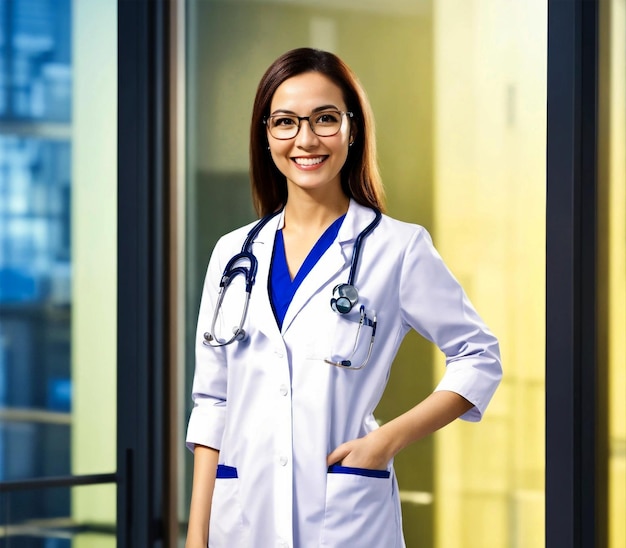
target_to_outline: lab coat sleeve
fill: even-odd
[[[195,338],[195,370],[192,387],[193,406],[187,428],[186,445],[192,452],[195,444],[211,447],[219,450],[225,423],[226,414],[227,368],[224,347],[215,348],[203,344],[204,332],[209,331],[219,290],[219,284],[222,274],[222,266],[219,258],[222,241],[219,241],[212,254],[204,281]]]
[[[475,405],[460,418],[471,421],[480,420],[500,381],[502,373],[498,341],[478,315],[461,286],[447,267],[434,247],[427,231],[420,226],[406,249],[402,267],[400,283],[400,298],[403,322],[437,345],[446,356],[446,372],[435,390],[452,391],[459,394]]]

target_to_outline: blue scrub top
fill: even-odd
[[[269,293],[274,314],[279,327],[281,329],[288,308],[299,286],[326,251],[335,240],[346,214],[344,214],[332,223],[321,236],[311,250],[292,281],[288,267],[285,252],[282,230],[277,231],[272,259]]]

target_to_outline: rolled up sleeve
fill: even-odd
[[[498,341],[479,316],[461,286],[447,267],[434,247],[427,231],[420,226],[407,247],[403,263],[400,285],[400,297],[402,305],[403,322],[437,345],[446,357],[446,372],[435,390],[445,390],[457,393],[472,403],[474,407],[460,417],[466,421],[480,421],[501,380],[502,371]]]
[[[204,282],[195,338],[195,369],[192,387],[192,394],[193,406],[188,423],[186,439],[186,445],[191,451],[198,444],[214,448],[219,450],[226,420],[227,370],[225,351],[223,347],[216,348],[203,344],[205,332],[209,331],[214,309],[217,299],[222,271],[219,256],[220,241],[218,242],[211,257]]]

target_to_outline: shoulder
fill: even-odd
[[[371,235],[373,239],[395,243],[405,244],[415,237],[423,236],[430,240],[428,232],[424,227],[420,225],[399,220],[386,214],[382,214],[380,222],[375,228]],[[352,199],[349,212],[353,221],[346,220],[346,225],[352,222],[351,229],[353,238],[373,220],[373,212],[372,208],[358,203]]]
[[[419,242],[423,242],[432,246],[432,239],[427,229],[423,226],[418,224],[402,221],[384,214],[381,219],[379,230],[376,231],[376,237],[383,241],[389,246],[406,250],[414,246]]]
[[[221,236],[218,240],[215,246],[215,251],[219,253],[224,252],[228,253],[234,250],[240,250],[247,236],[253,228],[258,223],[258,219],[245,225],[235,229]]]

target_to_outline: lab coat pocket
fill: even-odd
[[[244,519],[239,497],[239,480],[236,468],[223,465],[218,465],[212,501],[210,521],[209,540],[209,548],[221,548],[235,546],[245,548],[252,546],[249,536],[249,530]]]
[[[397,546],[397,523],[394,513],[393,482],[389,471],[371,470],[338,466],[331,466],[327,475],[326,503],[324,523],[320,545],[329,547],[364,546],[371,548],[388,548]]]
[[[368,314],[362,306],[359,311],[344,315],[337,315],[331,339],[332,341],[329,355],[326,360],[336,365],[354,369],[360,369],[368,362],[373,344],[376,325],[375,315]]]

